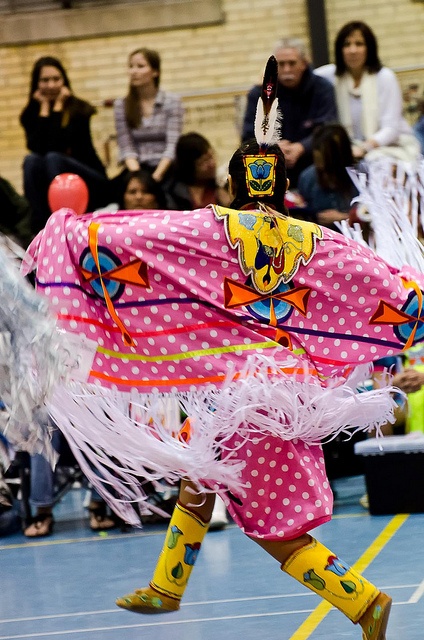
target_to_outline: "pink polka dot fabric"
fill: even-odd
[[[293,539],[329,520],[332,514],[333,496],[326,474],[323,452],[320,446],[310,446],[298,440],[284,441],[275,437],[267,437],[262,439],[257,438],[241,449],[240,454],[246,465],[241,474],[241,479],[245,487],[243,492],[235,496],[220,488],[220,493],[233,519],[246,534],[255,538],[270,539]]]
[[[61,327],[69,332],[84,335],[96,341],[98,346],[89,381],[126,391],[133,390],[166,392],[196,388],[200,385],[219,384],[232,367],[239,368],[249,354],[261,353],[285,359],[286,346],[323,377],[344,375],[358,365],[401,351],[413,330],[408,323],[408,317],[398,318],[403,334],[386,317],[372,321],[380,302],[401,311],[414,291],[406,286],[401,274],[391,268],[367,248],[328,230],[323,232],[307,265],[300,263],[289,285],[307,290],[307,305],[303,311],[283,302],[282,318],[270,318],[267,308],[256,310],[258,304],[225,306],[224,282],[244,287],[248,277],[242,270],[237,249],[230,246],[223,220],[216,220],[213,208],[194,211],[158,211],[101,213],[79,216],[68,210],[56,212],[30,247],[30,253],[37,263],[37,288],[47,297]],[[99,253],[100,269],[105,273],[104,288],[108,292],[112,305],[108,308],[89,245],[89,227],[97,225],[95,244]],[[122,268],[132,264],[145,270],[145,278],[130,278]],[[124,344],[124,331],[133,339],[130,345]],[[412,273],[414,280],[419,282],[423,275]],[[264,214],[249,212],[251,216]]]
[[[35,261],[38,290],[46,295],[61,327],[68,332],[86,336],[98,343],[88,382],[123,391],[174,393],[221,385],[229,371],[240,371],[250,354],[266,354],[281,362],[287,359],[288,350],[325,387],[333,377],[344,379],[357,366],[394,353],[423,339],[421,319],[423,276],[411,270],[399,273],[368,249],[334,232],[289,219],[287,235],[281,234],[281,246],[275,246],[275,221],[261,211],[241,212],[208,208],[195,211],[159,211],[96,213],[78,217],[68,209],[54,213],[30,247],[27,262]],[[232,496],[219,487],[232,516],[248,535],[259,537],[291,539],[331,518],[332,498],[326,475],[321,447],[271,436],[245,442],[236,455],[246,463],[241,479],[246,485],[242,495]],[[256,226],[261,228],[261,238],[249,268],[242,247],[254,238]],[[258,291],[254,283],[255,269],[261,272],[266,293]],[[310,232],[316,236],[306,252],[303,238]],[[293,246],[298,256],[288,275],[284,268],[293,258]],[[232,222],[243,229],[236,239],[230,232]],[[276,284],[268,286],[275,275]]]

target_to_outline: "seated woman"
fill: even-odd
[[[353,153],[356,159],[364,158],[368,161],[372,161],[384,155],[403,161],[414,162],[419,154],[419,144],[410,127],[402,115],[402,94],[394,72],[381,64],[378,54],[378,43],[375,35],[368,25],[360,21],[352,21],[342,27],[336,37],[335,44],[335,64],[327,65],[315,71],[320,75],[327,77],[335,86],[337,106],[340,122],[347,130],[351,140]]]
[[[220,204],[226,207],[230,202],[230,198],[227,190],[223,187],[218,185],[217,178],[217,168],[214,150],[208,140],[200,134],[195,132],[191,132],[181,136],[178,141],[176,149],[176,157],[172,172],[172,176],[169,182],[165,187],[169,209],[181,210],[201,208],[211,204]]]
[[[51,212],[47,200],[47,193],[50,183],[57,175],[68,172],[77,174],[86,182],[90,194],[89,211],[108,203],[108,182],[104,168],[95,150],[90,133],[90,120],[96,109],[89,103],[73,95],[69,79],[63,66],[58,59],[47,56],[36,61],[32,70],[28,102],[21,114],[20,121],[25,131],[27,147],[30,152],[25,158],[23,167],[25,195],[32,208],[32,230],[34,234],[43,228]]]
[[[125,98],[116,100],[114,106],[115,123],[119,153],[119,161],[130,171],[136,171],[142,166],[148,169],[156,181],[161,182],[165,176],[175,156],[175,147],[183,125],[183,108],[181,100],[178,96],[160,89],[160,80],[161,62],[158,52],[145,48],[140,48],[130,53],[128,66],[130,82],[128,93]]]
[[[353,166],[354,162],[349,139],[345,129],[341,125],[335,124],[328,124],[315,130],[312,143],[314,164],[303,171],[299,178],[298,188],[299,192],[306,202],[309,209],[313,211],[319,224],[327,226],[332,226],[334,222],[343,220],[348,218],[352,208],[351,201],[358,193],[352,182],[346,169]]]

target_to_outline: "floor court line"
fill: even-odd
[[[302,589],[302,593],[291,593],[275,594],[267,596],[238,598],[233,598],[214,600],[210,600],[195,602],[183,602],[181,607],[185,609],[184,613],[189,618],[185,620],[172,618],[165,620],[156,620],[153,622],[146,621],[123,625],[115,625],[119,619],[110,617],[109,613],[122,614],[120,610],[116,608],[104,610],[69,613],[23,618],[19,618],[7,620],[0,620],[0,625],[9,622],[18,625],[20,621],[43,620],[58,620],[58,624],[53,626],[53,630],[43,633],[40,632],[40,627],[34,632],[24,633],[25,628],[17,626],[10,628],[11,633],[15,632],[15,635],[7,635],[6,627],[0,629],[0,640],[19,640],[30,639],[39,640],[42,638],[50,639],[59,638],[63,639],[72,637],[85,639],[83,634],[89,640],[96,632],[101,634],[109,630],[113,634],[113,630],[136,629],[146,627],[163,627],[172,631],[174,625],[188,624],[188,625],[205,622],[208,628],[215,621],[226,621],[248,619],[275,619],[277,625],[281,624],[278,617],[290,615],[299,615],[304,619],[310,614],[314,612],[313,606],[307,607],[315,603],[303,601],[297,604],[308,605],[300,610],[294,607],[289,611],[281,611],[258,613],[238,614],[215,617],[211,616],[205,617],[196,617],[196,614],[202,612],[192,608],[201,606],[205,607],[216,604],[225,603],[229,604],[230,613],[238,608],[235,604],[250,601],[272,599],[275,604],[277,601],[277,608],[280,608],[278,604],[279,601],[288,603],[283,606],[296,605],[286,598],[301,597],[316,597],[312,592],[306,589]],[[403,515],[397,519],[393,518],[387,526],[380,534],[361,557],[360,561],[353,566],[363,572],[363,566],[367,567],[383,548],[398,529],[409,516]],[[423,574],[417,574],[409,576],[416,580],[415,584],[408,584],[384,586],[385,591],[391,592],[395,589],[410,589],[410,591],[398,595],[406,595],[405,602],[399,602],[399,600],[395,603],[399,611],[399,606],[411,605],[413,606],[422,599],[422,595],[424,592],[424,584],[419,582]],[[34,544],[30,544],[26,543],[13,545],[5,545],[1,547],[4,551],[11,548],[23,548],[37,546],[42,546],[62,544],[68,545],[74,542],[84,542],[88,541],[92,542],[107,541],[108,537],[104,539],[95,537],[85,538],[71,538],[59,540],[46,541],[47,544],[40,545],[41,540]],[[130,538],[147,537],[153,535],[164,536],[164,529],[137,533],[125,536],[126,541],[130,541]],[[339,519],[348,520],[352,518],[366,517],[370,514],[359,514],[355,513],[335,516],[333,519]],[[81,618],[79,622],[83,624],[98,623],[95,628],[81,628],[81,626],[75,618],[80,615],[85,617],[83,622]],[[381,547],[375,551],[373,548],[381,537],[385,531],[388,536],[386,540],[381,543]],[[396,523],[396,531],[387,531],[393,525],[393,521],[399,520],[399,518],[404,520]],[[118,539],[122,538],[122,534],[110,535],[109,539]],[[64,624],[72,628],[59,630],[58,627]],[[112,627],[107,624],[108,619],[115,624]],[[35,625],[27,625],[28,632]],[[91,619],[93,615],[99,616],[97,620]],[[108,616],[104,620],[100,617],[104,614]],[[377,530],[383,525],[377,523]],[[361,560],[365,563],[362,567],[359,563]],[[413,594],[408,601],[408,597],[411,592]],[[208,608],[204,608],[204,613],[208,612]],[[230,528],[237,528],[233,524]],[[174,627],[176,630],[182,626]],[[335,544],[329,544],[330,548]],[[231,607],[233,601],[235,606]],[[218,608],[217,613],[221,613]],[[374,552],[369,554],[370,550]],[[381,579],[378,584],[381,585]],[[121,635],[117,633],[118,638]],[[195,614],[195,618],[191,617]],[[410,609],[403,610],[410,611]]]
[[[399,514],[394,516],[388,524],[365,551],[352,568],[361,573],[363,572],[387,544],[409,517],[409,514]],[[327,615],[332,608],[332,605],[326,601],[322,601],[295,632],[289,640],[307,640]]]
[[[73,635],[85,633],[87,638],[89,633],[98,632],[151,627],[177,625],[204,622],[210,622],[270,617],[310,613],[312,609],[297,610],[278,612],[272,612],[257,614],[247,614],[209,617],[188,619],[153,622],[147,622],[143,623],[91,628],[70,629],[64,629],[60,631],[0,636],[0,640],[12,640],[36,638],[43,637],[52,637],[60,635]]]
[[[416,590],[412,595],[408,602],[414,604],[418,603],[424,593],[424,579],[420,584]]]
[[[165,620],[154,622],[148,622],[136,624],[118,625],[103,627],[84,628],[72,629],[65,629],[48,632],[0,636],[0,640],[20,640],[43,637],[54,637],[60,635],[75,635],[85,633],[87,638],[90,633],[99,632],[152,627],[167,626],[186,624],[210,622],[225,621],[260,618],[266,618],[290,615],[313,613],[314,609],[299,609],[279,612],[258,613],[222,616],[196,618],[179,620]],[[397,602],[392,606],[409,605],[409,601]],[[335,609],[330,606],[330,610]]]
[[[239,603],[252,601],[278,599],[287,599],[287,598],[311,596],[311,592],[301,592],[303,593],[285,594],[276,594],[261,596],[238,598],[234,598],[213,600],[190,602],[185,602],[181,603],[181,608],[209,605]],[[111,613],[122,613],[121,609],[115,607],[114,609],[100,610],[47,615],[30,617],[0,620],[0,624],[49,619],[96,615],[99,615]],[[411,585],[415,587],[418,585]]]
[[[203,606],[219,604],[227,604],[249,602],[255,602],[261,600],[271,600],[297,598],[314,597],[313,592],[308,590],[297,593],[285,594],[276,594],[261,596],[212,600],[181,603],[181,609],[189,607]],[[0,620],[0,625],[44,620],[63,619],[78,617],[85,617],[98,615],[115,614],[121,614],[122,612],[118,607],[112,609],[84,611],[79,611],[68,613],[33,616],[14,618]],[[395,590],[417,588],[409,600],[401,602],[393,603],[393,606],[397,605],[414,604],[420,600],[415,595],[424,585],[424,581],[419,584],[391,585],[382,589],[392,592]],[[203,621],[203,618],[198,618],[197,621]],[[257,614],[259,616],[266,614]],[[310,609],[311,613],[314,610]]]

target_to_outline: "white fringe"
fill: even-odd
[[[368,212],[372,232],[369,244],[387,263],[399,269],[407,265],[424,274],[424,248],[418,237],[423,237],[424,221],[424,159],[412,166],[386,158],[369,164],[367,176],[352,169],[347,170],[360,195],[353,200]],[[344,235],[364,243],[358,224],[353,230],[345,222],[339,226]]]
[[[392,387],[358,393],[350,381],[325,388],[315,379],[305,373],[296,376],[284,373],[283,369],[299,363],[291,359],[278,363],[271,359],[257,356],[248,360],[242,371],[228,376],[226,383],[219,389],[207,388],[199,392],[177,394],[173,397],[190,418],[193,432],[188,443],[174,437],[179,425],[163,425],[164,395],[138,395],[136,408],[135,396],[88,385],[73,383],[57,389],[48,404],[50,414],[66,437],[84,473],[115,511],[134,526],[139,522],[138,515],[130,503],[141,502],[149,509],[138,479],[154,481],[162,478],[171,483],[187,476],[204,491],[204,483],[213,488],[218,482],[236,494],[242,487],[240,475],[245,463],[234,456],[244,444],[266,436],[273,436],[286,440],[300,439],[312,445],[331,439],[341,432],[348,437],[358,430],[379,430],[384,423],[394,421],[393,412],[396,405],[391,395]]]

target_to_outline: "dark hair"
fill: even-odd
[[[43,67],[50,66],[55,67],[62,75],[65,86],[71,89],[70,82],[67,73],[62,64],[59,60],[53,57],[49,56],[45,56],[40,58],[34,63],[31,74],[29,97],[30,101],[38,87],[41,71]]]
[[[124,101],[125,109],[125,115],[127,123],[130,128],[137,128],[141,122],[142,116],[139,99],[136,89],[130,85],[127,95]],[[154,79],[154,85],[158,88],[160,84],[161,62],[159,53],[154,50],[146,48],[139,48],[129,53],[128,62],[130,62],[133,56],[139,54],[143,55],[151,68],[159,74]]]
[[[246,155],[255,155],[259,154],[259,145],[255,139],[251,139],[241,145],[233,155],[229,163],[229,171],[232,181],[232,186],[235,196],[233,201],[230,206],[237,209],[252,202],[252,197],[248,194],[246,180],[246,172],[243,157]],[[277,211],[287,214],[287,212],[284,201],[287,185],[287,179],[284,155],[279,146],[277,144],[268,146],[267,153],[277,155],[275,187],[273,196],[260,197],[256,195],[255,199],[270,205]]]
[[[188,185],[194,185],[196,178],[196,168],[195,164],[197,160],[211,149],[211,145],[207,139],[199,133],[194,132],[190,132],[180,136],[177,142],[175,154],[174,171],[174,175],[175,179]]]
[[[383,67],[378,55],[378,44],[375,34],[367,24],[361,21],[351,21],[343,26],[339,31],[336,37],[335,44],[335,53],[336,75],[339,76],[344,74],[347,70],[343,55],[343,47],[347,38],[356,30],[360,31],[365,41],[367,49],[367,55],[365,65],[369,73],[377,73]]]
[[[31,105],[31,109],[37,108],[37,113],[39,108],[38,102],[32,96],[38,88],[39,81],[42,69],[47,66],[51,66],[57,69],[62,74],[64,85],[71,90],[71,85],[66,71],[61,62],[56,58],[49,56],[45,56],[40,58],[34,63],[31,74],[29,95],[27,107]],[[87,102],[71,95],[66,101],[63,111],[62,122],[62,126],[66,126],[69,122],[69,118],[78,113],[88,117],[96,113],[96,108]]]
[[[319,184],[323,189],[335,189],[345,194],[349,195],[353,189],[353,185],[345,168],[354,165],[350,139],[344,127],[338,124],[328,124],[316,128],[313,133],[312,144],[313,152],[319,153],[321,162],[317,165],[315,165]]]
[[[124,201],[125,193],[131,180],[135,178],[142,184],[148,193],[154,195],[156,199],[158,209],[166,209],[166,199],[163,191],[159,183],[154,179],[149,171],[140,168],[138,171],[129,171],[125,170],[120,176],[119,182],[118,195],[117,199],[121,210],[125,210]]]

